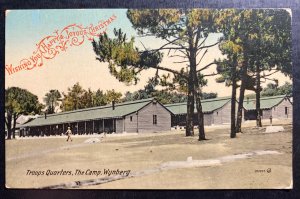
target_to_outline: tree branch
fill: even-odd
[[[196,58],[202,51],[202,49],[198,50],[197,49]]]
[[[146,48],[142,42],[140,40],[140,42],[146,51]]]
[[[204,44],[208,37],[205,37],[201,43],[197,46],[197,50],[198,49]]]
[[[275,71],[269,74],[261,76],[261,78],[263,78],[267,79],[268,78],[264,78],[270,76],[280,71],[278,70]],[[256,78],[256,74],[249,74],[250,77]]]
[[[178,38],[175,39],[171,41],[167,39],[165,39],[169,42],[165,44],[160,47],[161,48],[150,50],[156,52],[160,50],[165,49],[163,48],[167,46],[168,45],[173,44],[175,43],[172,43],[176,41],[180,39]]]
[[[203,75],[203,77],[212,76],[218,75],[218,73],[213,73],[211,74]]]
[[[183,49],[178,50],[179,49],[175,50],[174,54],[175,53],[176,53],[177,50],[183,54],[187,57],[184,58],[187,58],[188,57],[188,53],[187,49],[185,49],[186,51],[187,52],[183,51]]]
[[[278,70],[275,71],[266,75],[263,75],[262,78],[264,78],[272,75],[280,71]]]
[[[210,66],[217,63],[213,62],[209,64],[208,64],[202,68],[196,71],[196,72],[200,72],[206,69]]]
[[[175,70],[170,69],[165,67],[156,66],[156,67],[153,66],[152,68],[150,65],[151,68],[158,69],[165,71],[167,71],[180,76],[186,79],[188,79],[186,76],[179,72]]]
[[[175,62],[177,61],[173,62],[174,63],[186,63],[190,61],[186,60],[184,61],[179,61]]]
[[[265,77],[260,77],[266,80],[274,81],[276,83],[277,80],[276,79],[272,79]]]
[[[163,50],[167,49],[168,51],[168,49],[175,50],[182,50],[184,48],[180,47],[166,47],[168,48],[163,48]]]
[[[137,37],[142,38],[142,37],[155,36],[151,33],[144,33],[142,34],[138,34]]]
[[[200,32],[201,34],[200,28],[198,28],[196,33],[196,37],[195,46],[198,46],[198,43],[200,39]]]
[[[187,49],[187,47],[179,43],[173,43],[174,42],[181,39],[182,38],[177,37],[179,38],[174,37],[177,38],[171,42],[170,40],[166,38],[165,40],[166,40],[170,43],[168,44],[172,43],[174,45],[180,46],[182,49]]]
[[[199,61],[196,65],[197,66],[200,64],[205,55],[208,51],[208,49],[206,49]]]
[[[198,50],[206,48],[209,48],[214,46],[220,43],[220,41],[217,42],[211,45],[200,47],[197,48]]]
[[[171,58],[172,57],[179,57],[184,59],[188,58],[186,56],[178,55],[172,55],[168,56]]]

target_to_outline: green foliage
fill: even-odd
[[[155,98],[161,103],[164,104],[176,103],[181,102],[185,102],[187,99],[186,95],[175,92],[171,92],[167,90],[154,90],[153,92],[149,93],[146,92],[148,91],[141,89],[140,90],[133,92],[134,93],[128,92],[126,93],[124,98],[123,99],[124,102],[150,98],[154,97]]]
[[[108,104],[105,94],[102,90],[98,89],[94,94],[93,98],[93,102],[94,106],[102,106]]]
[[[38,97],[25,89],[22,89],[18,87],[9,87],[9,88],[5,90],[5,112],[6,116],[5,121],[8,131],[8,139],[11,139],[11,134],[13,134],[14,139],[15,137],[15,131],[16,121],[18,117],[22,114],[26,115],[29,114],[38,114],[40,113],[42,108],[44,108],[43,105],[38,102]]]
[[[125,96],[122,101],[132,101],[137,100],[150,98],[154,97],[154,98],[158,99],[159,102],[165,104],[172,103],[183,102],[187,100],[187,98],[185,94],[182,94],[175,91],[165,90],[156,90],[155,87],[158,83],[155,78],[151,78],[147,83],[147,85],[145,85],[144,89],[141,89],[132,93],[131,92],[127,92],[126,91]]]
[[[62,107],[63,111],[67,111],[80,109],[85,108],[85,104],[84,106],[82,99],[84,92],[83,88],[80,86],[78,82],[71,88],[68,88],[68,92],[67,94],[63,93],[64,98],[62,102]]]
[[[16,115],[18,116],[22,114],[36,114],[40,113],[43,106],[38,101],[38,97],[25,89],[23,89],[16,87],[9,87],[9,88],[5,90],[5,112],[10,115]]]
[[[119,92],[115,92],[115,91],[113,88],[112,90],[108,90],[105,96],[108,103],[113,102],[113,101],[117,103],[120,102],[121,102],[121,100],[122,94]]]
[[[160,90],[156,90],[150,80],[147,85],[144,88],[134,92],[127,92],[126,91],[125,96],[122,100],[123,102],[151,98],[153,97],[163,104],[177,103],[181,102],[185,102],[187,101],[187,97],[185,93],[180,93],[174,90],[173,91],[168,89]],[[208,99],[215,98],[217,97],[217,93],[212,93],[214,92],[208,93],[202,92],[201,95],[201,99]]]
[[[285,83],[285,84],[281,86],[276,85],[278,84],[269,83],[266,88],[263,89],[261,93],[261,96],[268,96],[285,95],[292,95],[292,85],[290,83],[286,82]]]
[[[188,80],[189,74],[182,68],[180,71],[180,75],[174,74],[172,78],[172,76],[170,73],[161,75],[160,77],[157,77],[158,85],[165,87],[169,90],[178,92],[182,94],[186,94],[188,91]],[[205,79],[204,75],[199,72],[197,74],[198,83],[200,87],[208,86],[207,85],[207,79]]]
[[[165,38],[176,35],[180,32],[184,31],[182,26],[181,23],[183,23],[183,11],[178,9],[146,9],[142,10],[128,10],[127,15],[133,26],[138,32],[139,35],[150,34],[157,36],[155,37]]]
[[[226,79],[230,79],[232,65],[229,61],[234,54],[237,58],[236,69],[238,76],[241,68],[247,64],[247,70],[251,73],[256,71],[256,65],[259,65],[260,71],[275,69],[275,70],[279,70],[285,74],[290,76],[292,75],[291,66],[291,24],[290,17],[287,11],[278,9],[250,10],[224,9],[226,10],[220,10],[215,16],[216,27],[223,33],[223,39],[219,46],[220,49],[223,54],[227,55],[226,59],[217,61],[218,65],[218,72]],[[244,63],[245,59],[249,61],[245,62]]]
[[[176,103],[183,102],[187,101],[187,99],[186,95],[175,92],[171,92],[166,90],[156,90],[152,95],[152,97],[155,97],[160,103],[165,104]]]
[[[185,71],[184,68],[181,68],[180,73],[180,75],[174,74],[173,77],[170,73],[161,75],[162,76],[158,77],[158,83],[159,85],[167,88],[168,90],[173,91],[177,91],[182,94],[187,93],[188,89],[187,87],[188,81],[188,72]]]
[[[214,80],[218,83],[224,83],[226,80],[226,76],[224,77],[225,76],[220,76],[218,77]]]
[[[150,67],[156,67],[160,63],[162,58],[162,54],[158,52],[152,53],[148,51],[144,51],[140,52],[137,48],[134,47],[134,40],[133,36],[128,42],[125,34],[120,29],[118,30],[114,29],[114,38],[108,38],[107,34],[100,35],[98,43],[94,40],[92,43],[94,51],[97,56],[96,59],[101,62],[105,62],[109,63],[108,67],[110,72],[114,77],[120,81],[125,83],[128,85],[137,83],[139,79],[138,76],[139,72],[144,69],[148,69]]]
[[[67,94],[63,93],[64,99],[63,97],[61,108],[64,111],[70,111],[74,110],[87,108],[106,105],[112,102],[113,101],[118,102],[116,103],[121,102],[122,93],[118,92],[117,92],[113,89],[111,90],[107,90],[106,94],[103,91],[99,89],[95,92],[94,92],[90,89],[86,90],[82,88],[79,84],[79,82],[72,86],[74,87],[68,88],[68,92]]]
[[[220,83],[225,82],[227,86],[230,86],[232,81],[239,81],[240,79],[241,68],[245,66],[245,56],[246,54],[244,50],[248,50],[246,46],[248,45],[249,39],[250,30],[253,25],[253,21],[251,19],[251,15],[252,11],[248,10],[229,9],[220,10],[215,16],[216,27],[223,35],[219,48],[223,55],[227,56],[224,60],[219,59],[215,61],[217,65],[217,70],[221,77],[216,78],[216,82]]]
[[[189,96],[188,101],[187,124],[186,133],[187,136],[193,135],[193,127],[192,120],[194,101],[194,97],[196,97],[198,117],[200,122],[199,135],[204,135],[204,128],[202,123],[203,119],[200,97],[201,87],[206,85],[207,81],[201,72],[213,64],[212,63],[205,66],[201,66],[201,62],[207,51],[207,49],[217,44],[206,45],[205,42],[210,34],[217,32],[214,22],[214,16],[217,11],[210,9],[145,9],[143,10],[127,10],[127,16],[139,36],[153,37],[161,39],[164,41],[158,48],[152,48],[148,49],[144,46],[145,50],[142,51],[133,46],[134,42],[134,37],[127,41],[121,30],[115,32],[115,37],[110,39],[106,35],[100,36],[99,41],[93,41],[93,48],[97,56],[97,60],[108,63],[110,72],[114,77],[128,85],[133,83],[136,84],[139,79],[138,76],[141,71],[151,68],[158,70],[155,77],[160,85],[167,86],[169,90],[183,92]],[[189,69],[187,76],[183,70],[178,71],[171,66],[161,66],[164,51],[168,51],[167,56],[172,57],[180,57],[184,60],[176,63],[185,63],[183,67],[187,66]],[[158,76],[158,72],[158,71],[166,71],[171,74]],[[133,98],[129,93],[127,98]],[[199,61],[196,56],[201,57]],[[204,137],[198,139],[205,139]]]
[[[198,28],[202,30],[203,37],[206,37],[209,33],[214,32],[213,19],[213,15],[215,11],[211,9],[146,9],[142,10],[128,10],[127,15],[133,26],[137,30],[139,35],[148,35],[150,34],[163,39],[170,38],[174,36],[181,37],[182,41],[187,42],[188,38],[187,26],[192,27],[196,30]]]
[[[95,106],[94,105],[94,94],[91,90],[90,88],[86,91],[85,89],[81,98],[81,103],[83,108],[87,108]]]
[[[129,84],[133,81],[137,82],[137,78],[135,76],[135,70],[129,68],[125,65],[135,65],[139,59],[137,50],[133,46],[134,39],[132,38],[128,43],[126,40],[126,34],[124,34],[120,31],[114,30],[115,38],[113,39],[108,38],[107,34],[101,35],[98,42],[94,41],[92,42],[94,50],[97,56],[97,60],[101,62],[109,62],[109,67],[110,73],[118,79],[118,80]],[[119,65],[119,70],[116,69]]]
[[[293,85],[288,82],[284,82],[286,83],[281,86],[278,86],[278,84],[270,83],[264,88],[263,89],[261,93],[261,96],[265,97],[269,96],[286,95],[292,95],[292,89]],[[257,96],[254,94],[249,94],[245,96],[250,99],[253,99]]]
[[[55,111],[55,106],[56,108],[59,104],[58,101],[60,101],[62,96],[61,95],[59,91],[57,90],[50,90],[45,96],[43,100],[45,102],[47,109],[47,113],[50,114],[54,113]]]
[[[225,59],[221,60],[219,59],[217,62],[217,70],[218,74],[221,74],[221,76],[217,77],[216,80],[217,83],[225,83],[226,86],[230,86],[232,84],[228,83],[231,82],[233,77],[232,68],[235,67],[236,67],[234,62],[233,64],[229,59]]]
[[[196,55],[196,53],[205,47],[205,38],[211,33],[216,31],[213,21],[213,16],[216,11],[209,9],[145,9],[141,10],[128,10],[127,15],[132,24],[134,29],[136,29],[139,36],[153,36],[165,40],[161,47],[156,49],[148,49],[140,50],[134,46],[135,38],[127,39],[125,34],[120,30],[114,30],[114,37],[109,39],[106,34],[100,36],[98,41],[92,41],[93,49],[99,61],[108,63],[108,68],[113,76],[120,81],[128,85],[135,84],[139,81],[139,75],[141,71],[151,68],[156,68],[160,70],[164,70],[169,72],[173,75],[181,76],[181,71],[172,70],[172,68],[163,67],[159,66],[162,60],[164,50],[169,50],[168,54],[181,54],[182,57],[188,58],[190,54]],[[192,53],[184,53],[185,50],[194,52]],[[206,83],[202,79],[200,84]],[[169,85],[173,83],[164,81]],[[194,40],[194,45],[190,40]],[[191,67],[196,67],[196,63]],[[194,47],[190,48],[189,49],[189,45]]]
[[[246,97],[244,98],[249,99],[255,99],[256,98],[256,94],[248,94],[244,96]]]
[[[269,9],[265,10],[253,10],[252,17],[255,28],[252,28],[252,33],[250,34],[249,49],[250,65],[259,65],[261,71],[274,69],[279,70],[286,75],[292,76],[291,49],[291,18],[287,11],[282,9]]]
[[[212,93],[214,92],[207,93],[203,92],[202,95],[202,99],[208,99],[217,98],[218,96],[218,94],[216,93]]]
[[[226,40],[222,41],[219,46],[223,54],[241,54],[243,49],[242,50],[242,46],[238,45],[236,41],[238,40],[239,44],[241,42],[237,39],[233,39],[235,40],[234,41]]]

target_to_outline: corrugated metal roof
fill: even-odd
[[[116,109],[112,110],[112,105],[109,105],[89,108],[72,111],[58,113],[52,114],[47,115],[46,120],[44,115],[40,116],[36,119],[22,126],[22,127],[39,126],[56,124],[74,122],[79,121],[83,121],[99,119],[120,118],[124,116],[137,111],[153,101],[153,97],[148,99],[134,101],[115,104],[115,108]]]
[[[20,125],[20,127],[39,126],[48,125],[74,122],[79,121],[83,121],[99,119],[120,118],[124,116],[137,111],[145,106],[151,102],[155,98],[150,98],[148,99],[140,100],[115,104],[115,110],[112,110],[112,105],[103,106],[77,110],[52,114],[47,115],[47,120],[44,116],[40,116],[36,119],[23,125]],[[231,101],[231,97],[222,97],[220,98],[216,98],[204,100],[201,100],[202,107],[203,113],[209,113],[221,108],[227,103]],[[287,96],[282,95],[281,96],[263,97],[261,99],[261,109],[269,109],[279,104]],[[186,114],[187,110],[187,105],[185,101],[184,103],[179,103],[163,105],[172,113],[175,114]],[[245,100],[243,105],[246,110],[255,110],[255,99],[249,99],[249,101]],[[194,112],[197,112],[195,105]]]
[[[260,106],[262,110],[265,109],[270,109],[275,106],[282,102],[282,100],[284,100],[286,96],[287,95],[281,95],[279,96],[261,97],[260,100]],[[256,108],[256,99],[250,99],[248,100],[244,100],[244,101],[243,105],[246,110],[255,110]]]
[[[211,99],[201,100],[202,109],[203,113],[209,113],[222,107],[231,100],[231,97],[221,97],[219,98],[215,98]],[[166,108],[170,110],[173,114],[177,115],[178,114],[186,114],[187,112],[187,104],[185,101],[184,103],[180,103],[170,104],[165,105]],[[196,107],[196,103],[194,111],[195,113],[197,112]]]

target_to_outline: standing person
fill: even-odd
[[[66,141],[68,141],[70,139],[72,142],[71,134],[72,136],[72,132],[69,126],[67,131],[66,134],[68,137]]]

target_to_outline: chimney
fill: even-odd
[[[115,110],[115,101],[113,99],[112,104],[112,110]]]
[[[47,115],[45,111],[44,115],[45,119],[47,119]]]
[[[249,97],[247,97],[247,104],[249,104]]]

